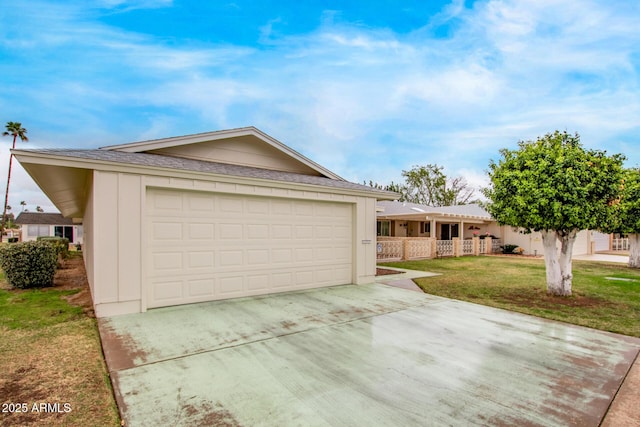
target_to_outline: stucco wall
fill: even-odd
[[[501,232],[497,234],[502,239],[502,245],[509,244],[514,244],[519,246],[525,250],[525,254],[532,254],[543,255],[544,251],[543,247],[541,234],[538,232],[527,234],[519,232],[519,230],[509,226],[503,226]],[[573,256],[589,254],[590,249],[591,235],[591,231],[583,230],[578,233],[573,249]],[[560,243],[558,242],[556,247],[560,248]]]

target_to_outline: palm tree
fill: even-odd
[[[23,212],[26,208],[26,204],[27,205],[26,201],[21,201],[20,204],[22,206],[22,210]]]
[[[6,126],[6,130],[3,134],[3,136],[13,136],[13,142],[12,149],[15,149],[16,140],[19,137],[21,141],[25,142],[29,140],[26,136],[27,130],[23,128],[20,122],[7,122]],[[2,223],[0,227],[0,243],[2,240],[5,228],[7,206],[8,202],[9,187],[10,183],[12,165],[13,153],[10,153],[8,176],[5,196],[4,209],[2,219]]]
[[[39,206],[37,206],[36,209],[36,211],[40,213],[44,212],[43,208],[42,208]]]

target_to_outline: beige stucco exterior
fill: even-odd
[[[351,188],[335,188],[296,182],[188,171],[141,165],[120,164],[92,159],[71,158],[60,155],[24,150],[15,152],[17,158],[64,215],[81,218],[84,226],[84,252],[86,269],[97,317],[143,312],[149,308],[150,269],[154,268],[150,258],[147,199],[151,191],[170,190],[178,192],[199,192],[204,195],[231,195],[250,198],[260,197],[269,200],[313,201],[323,202],[349,208],[352,215],[349,240],[351,247],[347,258],[350,264],[348,283],[360,284],[373,282],[376,270],[376,202],[379,197],[391,198],[391,193],[373,192],[362,186]],[[253,166],[268,167],[309,175],[323,175],[324,170],[305,158],[301,162],[287,150],[279,152],[270,141],[262,147],[252,147],[240,136],[238,149],[242,156],[240,163],[249,163]],[[204,142],[201,146],[165,147],[150,146],[155,153],[171,154],[186,153],[185,157],[204,157],[215,151],[214,161],[220,162],[231,156],[230,141],[224,140],[219,151],[213,143]],[[245,295],[260,294],[256,291]]]

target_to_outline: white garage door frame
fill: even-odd
[[[146,187],[143,214],[143,276],[142,303],[145,308],[150,308],[266,294],[353,283],[355,279],[356,203],[345,201],[324,200],[152,187]]]

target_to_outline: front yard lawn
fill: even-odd
[[[57,285],[51,288],[23,290],[9,290],[0,271],[0,425],[119,426],[119,419],[102,354],[96,321],[87,309],[88,290],[83,282],[77,282],[77,270],[70,274],[73,266],[80,269],[81,259],[77,255],[56,274]]]
[[[470,257],[435,259],[390,263],[383,265],[440,273],[440,276],[423,278],[414,280],[426,293],[496,307],[546,318],[613,332],[640,337],[640,270],[631,269],[622,264],[579,261],[573,261],[573,297],[554,297],[546,294],[545,266],[542,259],[490,256]]]

